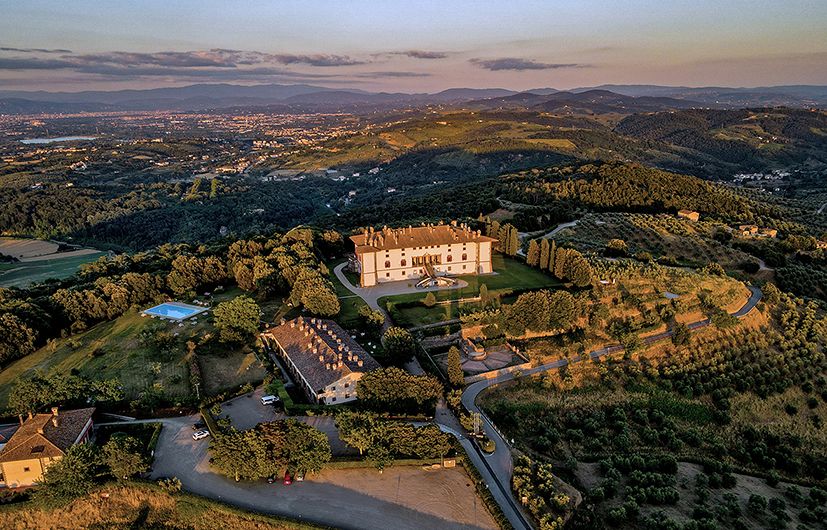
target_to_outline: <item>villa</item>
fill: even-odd
[[[492,273],[492,247],[496,239],[482,235],[480,231],[455,221],[450,224],[426,225],[396,229],[386,227],[378,231],[370,228],[350,238],[355,247],[356,269],[360,276],[361,287],[369,287],[384,282],[410,280],[418,280],[442,276]]]
[[[63,457],[71,446],[88,441],[92,431],[94,407],[60,412],[57,407],[51,409],[51,414],[30,414],[28,418],[11,437],[0,452],[0,482],[10,488],[31,486],[41,480],[45,469],[53,462]]]
[[[332,320],[298,317],[266,331],[260,335],[263,342],[273,348],[285,363],[290,373],[313,403],[326,404],[339,404],[357,399],[356,384],[364,373],[380,368],[379,363],[348,335],[346,331]]]

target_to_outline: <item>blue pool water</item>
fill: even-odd
[[[143,311],[146,314],[172,319],[177,320],[183,320],[207,310],[208,308],[178,303],[164,303]]]

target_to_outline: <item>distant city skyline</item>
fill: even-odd
[[[695,86],[759,86],[801,84],[827,85],[827,2],[799,0],[776,2],[764,0],[697,1],[591,0],[486,2],[452,1],[292,1],[240,4],[212,0],[171,2],[157,0],[105,3],[81,0],[68,3],[0,0],[0,89],[63,91],[147,88],[218,82],[250,84],[271,83],[308,83],[322,86],[377,91],[434,92],[453,87],[499,87],[520,90],[544,87],[563,89],[604,84],[649,84]]]

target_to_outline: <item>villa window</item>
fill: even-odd
[[[388,273],[390,272],[386,273],[386,278],[389,278],[390,277],[390,273]]]
[[[391,263],[390,260],[386,260],[385,263],[385,268],[389,268],[391,267]]]
[[[448,255],[447,258],[447,262],[452,262],[452,255]]]
[[[28,467],[24,467],[23,470],[25,472],[30,472],[30,468]]]
[[[468,257],[467,259],[467,253],[463,253],[462,256],[462,261],[467,261]]]
[[[405,267],[406,265],[406,259],[402,259],[401,262],[401,267]]]

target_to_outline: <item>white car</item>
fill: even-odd
[[[200,440],[210,436],[210,432],[205,429],[201,429],[203,430],[196,431],[192,436],[193,440]]]
[[[278,402],[279,401],[279,397],[274,395],[267,395],[261,397],[261,404],[264,405],[272,405]]]

